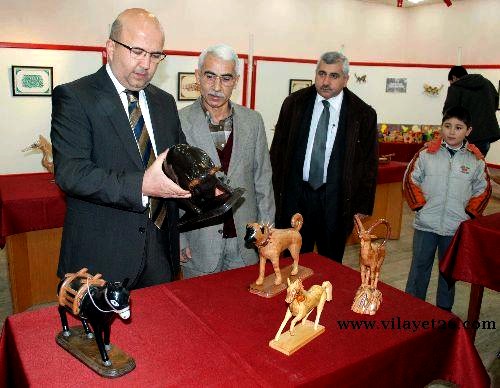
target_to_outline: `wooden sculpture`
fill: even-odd
[[[385,245],[390,236],[391,228],[389,222],[384,219],[379,219],[371,226],[366,231],[358,215],[354,215],[356,231],[360,239],[360,252],[359,257],[361,280],[361,284],[356,293],[351,309],[356,313],[374,315],[378,309],[382,300],[382,294],[377,288],[381,268],[386,254]],[[372,243],[372,239],[376,239],[378,237],[372,234],[373,229],[382,223],[386,228],[386,235],[383,243]]]
[[[299,232],[303,223],[303,218],[301,214],[297,213],[291,218],[291,224],[292,228],[284,229],[274,229],[272,225],[260,223],[251,223],[246,225],[246,234],[244,239],[248,243],[252,243],[257,247],[260,261],[259,266],[259,276],[255,283],[257,285],[262,285],[264,281],[266,259],[269,259],[272,263],[275,274],[274,284],[279,286],[282,282],[282,275],[280,270],[279,261],[280,255],[284,250],[288,249],[294,261],[291,275],[297,275],[299,268],[299,255],[302,243],[302,238]]]
[[[117,377],[131,371],[135,366],[135,362],[118,348],[110,344],[110,329],[112,320],[117,313],[121,318],[127,320],[130,316],[130,295],[126,287],[129,279],[119,282],[106,282],[99,273],[92,277],[87,271],[86,267],[75,273],[68,273],[58,286],[59,313],[63,330],[56,338],[58,344],[100,374],[109,377]],[[69,328],[66,314],[67,310],[78,317],[82,323],[84,333],[81,329]],[[113,352],[115,359],[108,355],[109,350]],[[97,343],[98,353],[94,350]],[[89,323],[93,331],[90,330]]]
[[[21,151],[24,152],[32,150],[37,149],[41,150],[43,154],[42,161],[42,166],[47,169],[50,173],[54,173],[54,169],[52,153],[52,147],[50,143],[43,135],[39,135],[39,139],[35,142]]]
[[[284,318],[276,334],[274,339],[270,341],[269,345],[274,348],[288,355],[292,353],[309,342],[324,331],[324,327],[319,325],[319,320],[324,307],[325,303],[332,300],[332,286],[329,281],[325,281],[321,285],[313,285],[307,292],[304,288],[301,280],[297,279],[292,283],[287,279],[288,284],[287,293],[285,300],[289,305]],[[316,306],[316,315],[314,323],[306,320]],[[291,322],[289,331],[282,335],[283,330],[286,324],[292,316],[294,317]],[[301,324],[296,329],[295,325],[301,320]],[[297,338],[293,338],[297,334]]]

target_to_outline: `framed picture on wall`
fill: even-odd
[[[407,78],[387,78],[386,81],[386,92],[389,93],[406,93],[407,89]]]
[[[20,66],[12,65],[12,88],[13,96],[51,96],[53,87],[53,67],[29,66]]]
[[[312,85],[312,80],[300,79],[290,79],[289,84],[289,94],[290,94],[301,89],[308,87]]]
[[[196,80],[194,72],[178,72],[178,92],[177,97],[178,101],[192,101],[197,99],[200,95],[200,87]]]

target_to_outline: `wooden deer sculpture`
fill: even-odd
[[[360,249],[359,260],[361,279],[361,285],[358,289],[351,309],[357,313],[373,315],[378,309],[382,300],[382,294],[377,288],[381,267],[384,261],[386,252],[385,247],[386,242],[390,238],[391,228],[389,222],[384,219],[379,219],[365,231],[365,229],[358,215],[354,215],[356,231],[360,239]],[[372,234],[373,229],[382,223],[386,228],[386,235],[382,243],[371,242],[378,237]]]
[[[32,150],[37,149],[41,150],[43,154],[42,161],[42,166],[47,169],[50,173],[54,173],[54,169],[52,153],[52,146],[48,140],[43,136],[39,134],[39,139],[35,142],[29,146],[23,149],[22,152],[24,152]]]

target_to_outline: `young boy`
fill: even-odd
[[[491,194],[491,187],[484,159],[479,150],[464,139],[472,132],[470,114],[464,107],[454,107],[444,113],[441,129],[441,138],[428,143],[417,153],[409,164],[405,173],[403,185],[403,192],[406,200],[411,209],[416,211],[414,223],[413,257],[405,291],[425,301],[435,254],[437,247],[439,261],[443,257],[459,225],[463,221],[481,215],[486,207]],[[449,284],[440,272],[439,276],[436,305],[450,312],[454,301],[454,284]]]

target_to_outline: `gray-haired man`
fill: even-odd
[[[245,192],[242,199],[225,215],[207,226],[181,234],[181,261],[184,277],[188,278],[249,265],[257,262],[257,255],[254,250],[245,248],[244,244],[245,224],[251,221],[260,220],[274,222],[275,211],[274,198],[271,180],[271,168],[263,120],[259,113],[230,101],[230,97],[239,80],[238,67],[238,57],[232,48],[221,43],[206,49],[200,54],[198,68],[194,72],[201,89],[201,97],[191,105],[182,109],[179,113],[182,127],[188,143],[206,151],[216,165],[221,165],[226,177],[226,181],[230,186],[244,188]]]

